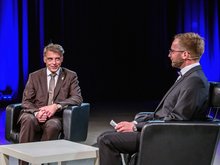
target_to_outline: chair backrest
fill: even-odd
[[[163,164],[168,165],[212,165],[214,161],[219,141],[220,135],[220,122],[196,122],[192,121],[182,122],[166,122],[162,121],[160,122],[150,122],[149,124],[145,125],[142,131],[141,138],[140,147],[138,157],[137,165],[159,165]]]
[[[208,117],[213,119],[215,120],[220,119],[218,115],[219,115],[218,112],[219,112],[220,104],[220,82],[210,82],[210,93],[209,100],[210,98],[209,103],[208,113],[207,115]]]

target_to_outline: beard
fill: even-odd
[[[184,60],[182,59],[178,59],[174,61],[172,61],[172,65],[171,63],[172,67],[178,68],[181,68],[182,64],[183,66]]]

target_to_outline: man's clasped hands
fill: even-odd
[[[56,104],[51,104],[53,105],[50,105],[39,108],[39,112],[36,114],[36,118],[37,118],[39,122],[43,123],[52,116],[53,116],[57,109],[57,108]]]

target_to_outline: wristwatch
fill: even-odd
[[[134,132],[137,132],[137,128],[135,124],[132,129],[133,129]]]
[[[58,109],[62,109],[62,106],[59,104],[57,104],[57,107]]]

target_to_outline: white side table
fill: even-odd
[[[15,157],[15,158],[23,160],[32,164],[33,165],[40,165],[44,163],[58,162],[58,165],[61,165],[62,160],[63,161],[68,161],[81,159],[85,159],[94,158],[94,164],[97,165],[99,164],[98,159],[98,148],[82,144],[69,141],[65,140],[55,140],[51,141],[36,142],[28,143],[12,144],[4,145],[0,146],[0,156],[1,156],[0,160],[1,160],[0,164],[3,165],[9,165],[9,156]]]

